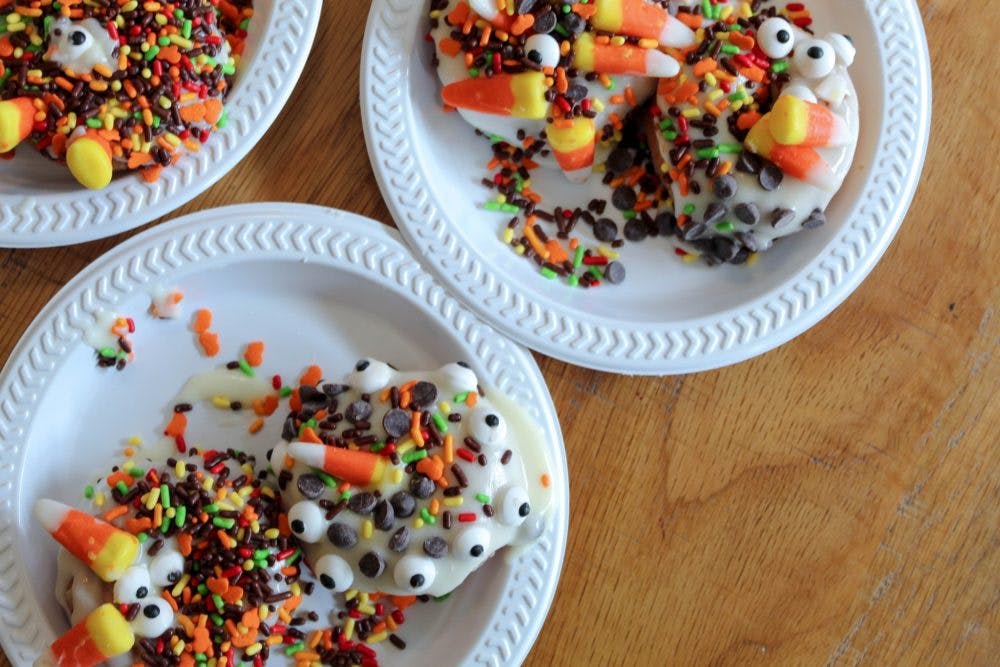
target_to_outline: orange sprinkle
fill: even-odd
[[[455,57],[461,50],[461,46],[460,42],[449,38],[446,38],[439,41],[438,45],[441,52],[450,57]]]
[[[429,509],[430,514],[437,516],[440,510],[440,501],[436,498],[432,498]],[[427,460],[426,458],[422,460]]]
[[[549,252],[536,234],[534,228],[533,217],[532,215],[524,225],[524,233],[533,249],[542,259],[547,260],[549,259]]]
[[[463,0],[448,14],[446,19],[449,24],[453,26],[456,26],[464,24],[470,15],[470,6]]]
[[[148,517],[143,517],[141,518],[136,518],[130,519],[125,522],[125,529],[132,534],[137,534],[149,530],[152,526],[152,520]]]
[[[555,83],[557,91],[561,94],[567,93],[568,88],[568,82],[566,73],[564,67],[557,67],[555,71]]]
[[[174,598],[167,589],[161,590],[161,595],[168,603],[172,609],[175,613],[179,611],[179,606]]]
[[[572,7],[572,11],[585,19],[588,19],[594,16],[597,11],[596,3],[592,2],[588,4],[575,3]]]
[[[195,333],[203,333],[207,331],[211,325],[213,317],[212,311],[208,309],[200,309],[195,312],[195,316],[192,328]]]
[[[712,72],[718,68],[718,62],[714,59],[709,57],[701,60],[694,65],[692,70],[695,75],[699,77],[703,77],[708,73]]]
[[[123,471],[119,470],[108,476],[106,481],[109,487],[113,487],[117,486],[118,482],[123,482],[130,487],[134,482],[134,478]]]
[[[717,171],[717,175],[722,176],[728,174],[731,170],[734,164],[730,161],[726,161],[721,163]]]
[[[174,412],[170,421],[164,431],[164,435],[174,437],[183,436],[186,430],[187,420],[185,413],[181,412]]]
[[[551,482],[550,478],[548,474],[543,474],[541,477],[541,483],[543,487],[548,488],[549,488]]]
[[[625,97],[622,95],[613,95],[609,98],[609,102],[617,105],[625,103]]]
[[[106,521],[111,522],[127,513],[129,508],[129,505],[120,505],[106,512],[103,517]]]
[[[316,365],[311,365],[301,377],[300,380],[300,385],[307,385],[314,386],[319,383],[323,376],[321,368]]]
[[[177,534],[178,547],[180,554],[185,557],[189,556],[192,550],[192,536],[188,533],[182,532]]]
[[[313,429],[309,427],[305,427],[299,436],[299,440],[303,442],[318,444],[323,444],[322,440],[319,438]]]
[[[465,403],[468,407],[475,407],[478,401],[478,392],[469,392],[466,398]]]
[[[729,42],[740,48],[742,50],[749,51],[753,49],[756,43],[754,37],[736,31],[727,33],[728,35]]]
[[[626,100],[630,106],[637,106],[637,101],[634,92],[631,86],[627,86],[624,91]]]
[[[264,348],[264,343],[260,341],[255,341],[248,344],[244,356],[249,365],[253,367],[258,367],[262,364]]]
[[[513,36],[520,36],[528,30],[534,25],[535,19],[534,15],[530,13],[516,15],[517,16],[511,24],[510,31]]]
[[[752,111],[747,111],[739,115],[737,119],[737,127],[742,130],[748,130],[754,126],[760,119],[761,115],[759,112],[751,110]]]
[[[683,170],[692,159],[692,155],[689,151],[677,164],[677,170],[679,171]]]
[[[201,346],[206,356],[213,357],[219,353],[220,349],[218,334],[206,331],[199,334],[198,339]]]
[[[560,264],[569,259],[568,253],[559,241],[555,239],[549,239],[546,243],[546,248],[549,253],[549,261],[556,264]]]
[[[676,18],[693,30],[697,30],[702,27],[702,16],[684,12],[678,12]]]

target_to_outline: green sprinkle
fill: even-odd
[[[713,7],[711,4],[710,0],[702,0],[702,11],[703,15],[711,19],[713,15]]]
[[[297,549],[292,555],[285,559],[285,562],[289,564],[293,564],[301,558],[302,554],[302,549]]]
[[[733,223],[729,221],[723,221],[715,225],[716,229],[721,232],[726,232],[733,231],[735,227]]]
[[[240,30],[244,30],[244,31],[248,30],[250,18],[246,18],[240,22],[239,25]]]
[[[192,25],[192,21],[188,19],[189,20],[184,20],[182,27],[182,35],[185,39],[189,39],[191,37]]]
[[[160,485],[160,498],[159,500],[162,505],[164,509],[170,508],[170,493],[169,488],[165,483]]]
[[[477,493],[475,496],[476,500],[482,504],[490,504],[490,498],[488,495],[481,493]]]
[[[93,498],[94,494],[94,489],[92,485],[86,485],[84,489],[84,497],[88,499]]]
[[[186,515],[187,511],[186,506],[182,505],[177,508],[174,520],[176,526],[180,528],[184,526],[186,519]]]
[[[124,494],[128,492],[128,486],[122,481],[118,481],[116,485],[116,489],[120,491],[123,495]]]
[[[253,562],[255,566],[259,569],[265,569],[268,567],[268,563],[266,559],[262,559],[264,560],[254,560]]]
[[[788,69],[789,65],[788,60],[780,60],[772,63],[771,68],[772,72],[776,73],[780,73],[784,72]]]
[[[240,369],[246,376],[251,377],[255,377],[255,372],[248,362],[244,359],[239,359],[239,365]]]
[[[478,78],[479,74],[479,69],[474,67],[468,69],[468,72],[471,78]]]
[[[161,123],[161,119],[159,115],[154,115],[153,118],[153,125],[154,129],[158,129]]]
[[[573,262],[573,268],[575,269],[579,268],[582,264],[585,252],[583,245],[578,245],[575,251]]]
[[[434,413],[432,416],[432,420],[437,428],[441,433],[448,433],[448,428],[447,423],[444,418],[440,413]]]
[[[148,534],[145,532],[141,532],[136,535],[137,539],[140,543],[145,543],[149,538]]]
[[[731,43],[727,43],[722,46],[721,51],[724,53],[731,55],[739,54],[741,50],[739,47]]]
[[[322,480],[325,485],[329,488],[333,488],[337,486],[336,480],[330,475],[324,471],[317,469],[313,468],[312,470],[314,474]]]
[[[419,449],[417,450],[412,450],[401,456],[401,460],[405,463],[410,463],[418,461],[423,459],[427,457],[427,449]]]
[[[742,145],[737,143],[727,143],[721,144],[718,147],[721,153],[736,154],[742,152]]]
[[[738,102],[746,97],[746,91],[739,90],[729,95],[727,99],[731,102]]]
[[[674,123],[671,118],[667,117],[662,120],[659,124],[659,130],[670,130],[674,129]]]
[[[436,602],[441,602],[445,601],[451,597],[452,593],[448,593],[441,596],[438,596],[434,598]]]
[[[207,586],[203,583],[198,585],[197,589],[198,591],[201,595],[205,595],[208,591],[208,590]]]
[[[568,285],[572,287],[577,287],[579,283],[579,278],[575,275],[570,275],[567,279]]]
[[[216,613],[214,613],[209,616],[215,626],[220,626],[224,625],[224,620],[222,616]]]
[[[231,75],[235,74],[236,69],[234,64],[230,62],[222,66],[222,70],[223,74],[227,75]]]
[[[453,398],[453,403],[464,403],[468,396],[468,392],[457,393]]]
[[[663,137],[670,141],[674,141],[678,136],[678,132],[671,130],[666,131],[662,132]]]
[[[345,490],[340,496],[341,500],[349,500],[351,496],[350,492]]]
[[[171,519],[164,517],[164,519],[161,523],[160,527],[160,531],[164,534],[168,532],[172,524],[173,523]]]
[[[86,125],[91,128],[98,129],[96,128],[100,128],[104,125],[101,120],[96,118],[90,118],[86,120]],[[109,349],[108,347],[103,349]]]
[[[212,597],[213,601],[215,604],[216,608],[220,610],[224,608],[225,604],[221,596],[217,594],[213,594]]]
[[[556,32],[560,35],[564,37],[568,37],[569,33],[561,23],[557,23],[554,30]]]
[[[203,509],[206,513],[211,514],[217,513],[219,511],[219,507],[216,503],[212,503],[204,506],[203,505]]]
[[[683,209],[683,213],[689,216],[694,214],[696,210],[696,206],[690,202],[689,204],[685,205]]]
[[[228,123],[228,109],[224,109],[222,114],[220,118],[216,124],[216,128],[221,130],[225,128]],[[154,121],[158,120],[160,116],[154,116]]]
[[[500,211],[507,213],[518,213],[520,209],[514,205],[505,203],[500,205]]]
[[[369,450],[373,453],[377,453],[384,449],[387,443],[382,442],[378,442],[371,445]]]
[[[541,267],[539,273],[544,277],[550,280],[557,278],[557,273],[551,269],[547,267]]]
[[[601,271],[595,266],[590,266],[588,270],[589,273],[598,280],[602,280],[604,277]]]
[[[120,360],[126,360],[127,362],[128,356],[128,352],[127,354],[124,350],[117,352],[116,358]]]
[[[116,356],[116,352],[113,348],[109,347],[104,347],[99,350],[100,356],[107,358],[112,358]]]
[[[697,149],[695,153],[697,157],[703,159],[707,159],[718,158],[720,154],[720,151],[718,147],[706,147],[708,148]]]
[[[500,211],[500,203],[493,201],[487,201],[483,206],[484,209],[490,211]]]
[[[253,559],[256,560],[262,560],[260,559],[266,560],[269,555],[269,551],[266,549],[258,549],[253,552]]]
[[[134,478],[138,478],[144,476],[145,472],[142,468],[140,468],[133,466],[128,472],[129,475]]]
[[[317,422],[315,418],[312,418],[305,422],[305,426],[315,429],[317,426]]]
[[[304,642],[300,641],[290,645],[285,649],[285,654],[288,656],[294,655],[296,653],[302,651],[305,647]]]
[[[160,37],[157,41],[158,45],[162,47],[168,46],[170,44],[170,40],[169,37]]]
[[[279,392],[280,397],[284,398],[289,396],[291,395],[293,390],[290,387],[286,386],[281,388]]]
[[[420,509],[421,518],[427,523],[432,525],[436,524],[436,517],[435,517],[429,513],[428,509],[425,507]]]
[[[219,517],[213,517],[213,524],[218,527],[225,529],[231,529],[235,524],[235,520],[231,518]]]
[[[151,62],[158,54],[160,50],[159,46],[153,45],[149,49],[145,54],[144,58],[147,62]]]
[[[561,6],[561,10],[563,14],[569,14],[571,10],[571,6],[568,4],[564,4]]]
[[[631,220],[637,217],[637,213],[636,212],[632,210],[627,210],[629,211],[624,211],[622,215],[625,220]]]
[[[498,134],[490,134],[489,139],[491,143],[506,143],[506,140]]]

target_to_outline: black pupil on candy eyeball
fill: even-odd
[[[74,31],[71,35],[71,41],[73,44],[78,46],[84,44],[86,40],[86,36],[83,32],[79,31]]]
[[[291,522],[291,527],[294,532],[299,533],[303,532],[305,528],[304,523],[300,520],[295,520]]]
[[[469,368],[469,364],[467,363],[468,362],[462,361],[455,362],[460,366],[468,369]]]
[[[518,512],[519,516],[524,517],[528,516],[530,512],[530,507],[529,503],[525,502],[518,508]]]
[[[489,427],[494,428],[499,425],[499,418],[494,414],[490,414],[485,417],[485,422]]]
[[[824,54],[823,49],[817,46],[814,46],[808,49],[807,53],[809,57],[817,60],[823,58]]]
[[[327,588],[332,590],[335,586],[335,582],[329,575],[325,574],[321,574],[320,579],[323,586]]]
[[[366,360],[362,360],[357,363],[355,369],[356,367],[356,371],[363,371],[369,367],[370,363]]]
[[[171,583],[176,583],[181,577],[181,572],[177,571],[174,571],[169,573],[167,577],[167,581]]]
[[[411,587],[415,588],[419,588],[424,584],[425,580],[424,576],[420,574],[414,574],[410,579]]]
[[[136,596],[138,599],[142,599],[146,597],[148,593],[148,589],[145,587],[139,587],[136,592]]]
[[[470,555],[477,558],[481,556],[484,550],[482,545],[474,545],[470,550]]]
[[[158,607],[154,605],[149,605],[143,608],[143,615],[150,619],[155,618],[159,615],[160,611]]]
[[[791,36],[789,32],[785,30],[781,30],[775,35],[778,41],[783,44],[787,43],[791,38]]]
[[[527,58],[532,61],[539,64],[542,62],[542,56],[540,52],[536,50],[532,50],[527,53]]]

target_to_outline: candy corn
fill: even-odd
[[[599,30],[627,35],[632,37],[656,39],[661,45],[681,48],[695,44],[695,34],[691,29],[672,16],[659,3],[651,3],[646,0],[593,0],[597,10],[591,20],[591,24]]]
[[[68,167],[79,183],[90,189],[102,189],[110,183],[113,173],[111,149],[108,142],[93,132],[89,132],[76,138],[69,143],[66,158]]]
[[[546,116],[548,105],[545,99],[546,88],[545,75],[541,72],[531,71],[512,75],[508,74],[499,74],[489,78],[475,78],[465,79],[445,86],[442,91],[442,98],[445,104],[457,108],[497,115],[510,116],[532,119],[541,119]]]
[[[384,457],[365,451],[357,451],[310,443],[294,442],[289,445],[288,454],[301,463],[320,469],[333,476],[354,485],[362,486],[380,483],[386,471],[386,463]]]
[[[846,123],[842,118],[823,105],[805,101],[790,95],[783,95],[775,103],[770,114],[770,131],[775,140],[784,145],[808,146],[812,147],[845,145],[852,140]]]
[[[92,667],[112,658],[126,653],[132,649],[135,639],[132,628],[120,611],[113,604],[105,603],[90,612],[84,619],[55,641],[47,653],[39,658],[35,663],[35,667]]]
[[[809,183],[817,187],[831,191],[836,190],[839,184],[836,175],[815,149],[807,146],[783,145],[775,140],[770,127],[772,115],[768,114],[759,120],[751,129],[745,141],[745,145],[748,150],[770,160],[786,174]]]
[[[496,0],[469,0],[470,8],[477,14],[495,26],[505,31],[509,31],[515,17],[498,10]]]
[[[546,128],[546,134],[555,158],[569,180],[575,182],[581,182],[587,178],[592,170],[595,151],[595,127],[592,119],[581,116],[571,119],[564,119],[558,123],[549,123]]]
[[[598,44],[590,33],[583,33],[576,40],[573,46],[576,67],[582,70],[608,74],[639,75],[665,78],[677,75],[680,69],[679,64],[671,57],[655,49],[647,49],[631,45]]]
[[[36,518],[55,540],[91,569],[104,581],[111,582],[119,579],[126,569],[134,563],[139,552],[139,543],[135,536],[87,513],[49,499],[41,499],[36,502],[34,510]]]
[[[25,97],[21,97],[0,102],[0,153],[5,153],[12,150],[31,133],[34,120],[35,109],[31,100]]]

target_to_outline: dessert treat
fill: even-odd
[[[168,459],[166,468],[143,470],[131,462],[113,470],[107,478],[85,492],[102,513],[99,517],[48,499],[39,500],[34,508],[37,521],[65,548],[58,560],[56,596],[74,627],[55,641],[35,665],[89,666],[108,661],[118,664],[195,665],[195,656],[260,663],[256,656],[266,659],[272,643],[267,640],[292,621],[303,593],[308,593],[311,585],[298,582],[300,552],[283,528],[277,495],[256,476],[253,457],[238,452],[192,451],[189,460]]]
[[[812,20],[802,3],[777,4],[731,0],[681,8],[702,20],[697,42],[677,76],[660,80],[647,135],[675,200],[676,234],[686,251],[700,254],[710,262],[744,263],[752,253],[769,249],[777,239],[825,223],[824,210],[844,180],[851,163],[858,136],[858,109],[855,91],[847,70],[856,54],[848,36],[830,33],[818,39],[812,32]]]
[[[133,362],[135,358],[134,346],[131,336],[136,330],[135,320],[131,317],[105,311],[100,311],[97,316],[97,324],[86,332],[85,337],[88,344],[94,348],[97,366],[103,368],[115,368],[120,371]]]
[[[51,159],[66,163],[75,178],[85,187],[99,189],[108,185],[116,172],[141,170],[145,179],[154,181],[162,167],[174,163],[184,151],[196,152],[215,130],[225,127],[226,117],[223,105],[243,46],[246,24],[252,13],[249,0],[196,0],[172,4],[141,2],[59,2],[40,0],[18,4],[0,0],[0,13],[6,13],[0,25],[0,154],[7,153],[26,141]]]
[[[537,429],[520,408],[495,392],[484,395],[473,372],[461,364],[449,364],[434,372],[399,372],[382,362],[366,359],[341,384],[303,385],[297,391],[298,412],[287,418],[282,441],[269,456],[286,506],[292,533],[304,544],[306,559],[322,586],[334,593],[351,589],[395,595],[448,595],[501,547],[529,542],[541,532],[552,495]]]
[[[656,77],[676,75],[679,63],[659,47],[684,47],[693,43],[693,31],[668,14],[663,7],[640,0],[600,0],[572,5],[544,0],[435,0],[431,6],[431,37],[436,45],[435,65],[443,87],[441,97],[447,107],[457,109],[466,121],[487,135],[517,145],[531,137],[531,154],[542,164],[560,167],[571,181],[585,181],[596,163],[603,162],[613,145],[624,117],[653,93]]]

